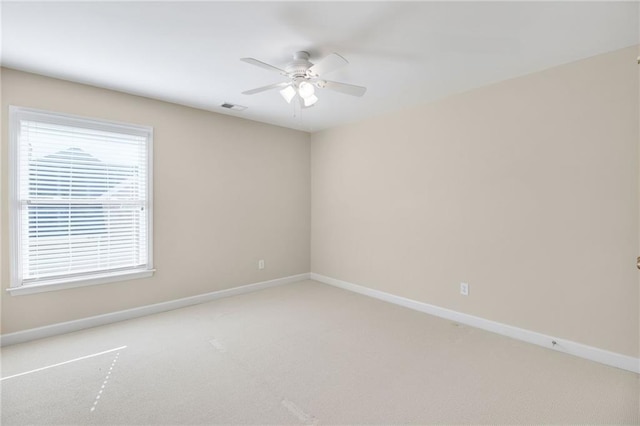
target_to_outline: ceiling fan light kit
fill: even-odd
[[[281,88],[280,93],[287,103],[291,103],[296,98],[305,109],[312,106],[319,100],[315,93],[315,88],[328,89],[352,96],[363,96],[366,91],[365,87],[321,79],[320,76],[336,70],[348,64],[348,61],[336,53],[330,54],[315,64],[309,61],[309,54],[303,50],[293,54],[293,60],[282,69],[253,58],[241,58],[242,61],[282,75],[289,78],[288,82],[277,83],[242,92],[246,95],[251,95],[272,89]]]
[[[305,98],[303,98],[304,104],[305,107],[309,107],[314,105],[318,100],[318,98],[314,95],[312,95]]]
[[[285,89],[280,90],[280,93],[287,103],[291,103],[291,100],[295,97],[296,93],[295,89],[291,86],[290,85],[283,88]]]
[[[307,98],[314,95],[315,91],[313,85],[305,81],[301,81],[298,85],[298,92],[301,97],[306,99]]]

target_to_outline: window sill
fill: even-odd
[[[151,277],[156,269],[145,270],[128,271],[115,274],[111,273],[96,275],[89,277],[83,277],[72,280],[68,279],[58,280],[52,280],[35,284],[29,284],[18,287],[13,287],[7,288],[7,292],[14,296],[24,295],[73,288],[97,285],[113,282],[130,280],[135,279]]]

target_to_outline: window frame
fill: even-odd
[[[9,253],[10,265],[10,286],[6,289],[12,296],[108,283],[150,277],[155,273],[153,255],[153,127],[112,121],[44,110],[10,105],[9,110],[8,184]],[[146,137],[146,152],[147,180],[146,184],[147,220],[147,263],[144,268],[105,271],[81,274],[74,276],[47,279],[29,284],[23,282],[21,264],[22,253],[20,229],[20,185],[19,172],[20,158],[19,133],[20,121],[25,118],[48,123],[136,135]]]

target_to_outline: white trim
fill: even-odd
[[[6,346],[81,330],[94,327],[167,311],[211,301],[227,297],[248,293],[268,288],[309,279],[310,273],[300,274],[241,286],[159,303],[76,320],[11,333],[0,336],[0,346]]]
[[[62,113],[48,110],[10,105],[9,108],[11,112],[23,114],[33,117],[37,116],[39,121],[56,124],[62,120],[67,124],[70,122],[75,125],[82,126],[87,126],[91,128],[108,131],[114,131],[114,128],[140,136],[146,136],[153,128],[151,126],[97,118],[80,115],[66,113]]]
[[[5,290],[13,296],[18,296],[44,292],[73,288],[87,286],[98,285],[107,283],[151,277],[155,271],[154,269],[147,269],[143,270],[130,270],[118,272],[108,272],[103,274],[87,275],[83,275],[76,279],[67,278],[56,280],[52,280],[30,284],[23,285],[19,287],[10,287]]]
[[[15,106],[9,106],[9,123],[8,170],[8,199],[9,239],[9,253],[10,287],[18,287],[22,282],[22,270],[20,256],[17,254],[22,252],[21,247],[21,241],[19,237],[19,229],[21,229],[20,216],[18,213],[18,204],[19,182],[17,178],[18,165],[20,161],[19,156],[18,140],[19,136],[18,115],[20,108]]]
[[[14,295],[19,295],[91,285],[151,276],[154,270],[153,255],[153,127],[149,126],[119,122],[25,107],[9,105],[9,147],[8,151],[9,191],[9,255],[10,283],[8,291]],[[147,222],[146,241],[147,262],[143,265],[144,269],[134,269],[127,271],[112,270],[107,272],[89,273],[77,277],[70,275],[57,278],[45,278],[32,284],[24,282],[22,263],[21,215],[18,213],[19,209],[20,180],[18,176],[20,169],[20,157],[19,136],[21,119],[26,119],[55,124],[122,133],[144,137],[146,153],[146,179],[145,210]]]
[[[145,126],[148,133],[147,140],[147,180],[146,184],[147,220],[147,269],[155,271],[154,266],[154,251],[153,238],[154,234],[153,229],[154,205],[153,198],[154,190],[153,192],[154,176],[153,170],[154,142],[154,131],[152,126]]]
[[[564,339],[551,336],[463,313],[406,298],[311,272],[310,279],[343,289],[422,312],[495,333],[526,342],[593,361],[633,372],[640,373],[640,359],[590,346]]]

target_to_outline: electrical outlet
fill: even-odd
[[[263,269],[265,268],[265,261],[261,259],[261,260],[258,261],[258,269],[262,270]]]
[[[469,287],[468,283],[466,283],[462,282],[461,284],[460,282],[460,294],[465,295],[463,296],[468,296],[469,292]]]

